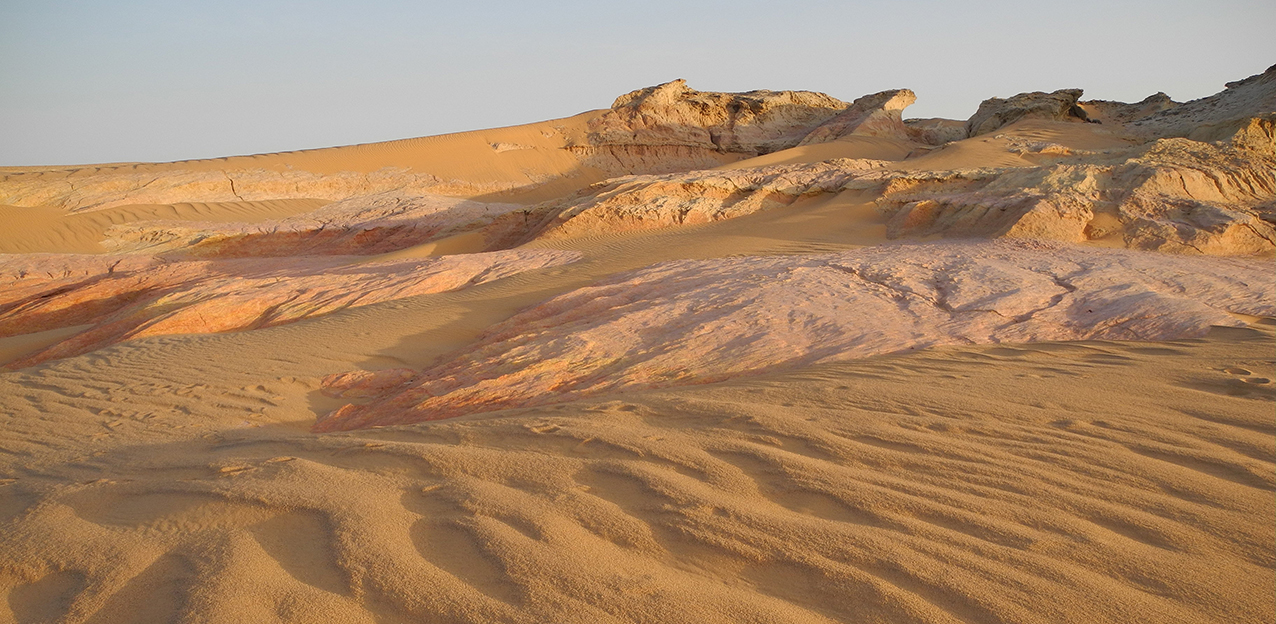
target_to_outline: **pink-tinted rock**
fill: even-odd
[[[1156,340],[1202,336],[1212,325],[1241,325],[1230,313],[1276,316],[1276,272],[1268,261],[1181,256],[1030,241],[991,242],[893,245],[818,256],[760,257],[662,263],[556,297],[489,329],[479,341],[420,373],[418,380],[369,404],[344,407],[314,425],[319,432],[416,422],[508,408],[549,404],[602,393],[716,381],[748,374],[939,345],[1093,339]]]
[[[0,257],[0,337],[91,323],[90,328],[7,366],[16,369],[56,358],[73,356],[126,340],[154,335],[228,332],[267,327],[388,300],[458,289],[530,270],[569,263],[580,257],[576,252],[547,250],[513,250],[397,261],[353,264],[350,257],[311,257],[168,262],[158,258],[54,255]]]

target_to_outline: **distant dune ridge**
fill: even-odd
[[[1177,103],[1161,92],[1135,103],[1086,100],[1076,87],[987,99],[969,120],[904,118],[916,94],[897,88],[846,101],[810,91],[700,92],[677,80],[620,95],[609,109],[520,126],[336,148],[182,162],[0,168],[0,566],[0,623],[231,622],[884,622],[1270,622],[1276,618],[1276,423],[1276,320],[1276,65],[1204,99]]]

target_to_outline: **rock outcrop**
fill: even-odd
[[[848,109],[848,104],[820,93],[800,91],[770,91],[762,90],[739,93],[702,92],[689,88],[683,79],[639,90],[619,97],[608,112],[590,122],[589,143],[594,146],[640,145],[645,146],[682,146],[753,155],[771,152],[797,145],[811,130]]]
[[[1227,83],[1225,90],[1217,94],[1185,103],[1127,123],[1126,128],[1137,135],[1148,138],[1183,137],[1201,141],[1225,140],[1235,135],[1237,131],[1247,126],[1251,118],[1269,116],[1276,112],[1276,64],[1262,73],[1242,80]]]
[[[761,210],[790,204],[800,198],[839,191],[860,172],[878,169],[887,162],[859,159],[839,159],[815,164],[783,165],[753,169],[735,169],[662,175],[621,177],[594,185],[569,198],[540,205],[533,209],[539,231],[533,233],[542,238],[557,238],[605,231],[610,232],[639,230],[705,223],[742,216]]]
[[[508,408],[542,405],[610,392],[711,382],[749,374],[948,344],[1094,339],[1159,340],[1202,336],[1213,325],[1242,325],[1230,313],[1276,316],[1276,272],[1264,261],[1176,256],[1022,241],[893,245],[828,255],[737,258],[666,262],[561,295],[491,328],[480,340],[369,403],[343,407],[314,425],[317,432],[416,422]]]
[[[1077,104],[1087,113],[1087,117],[1101,123],[1111,125],[1122,125],[1145,118],[1151,115],[1174,108],[1181,103],[1173,101],[1166,93],[1158,92],[1137,103],[1129,103],[1101,100],[1082,101]]]
[[[1070,120],[1085,121],[1088,115],[1078,105],[1079,99],[1084,92],[1080,89],[1062,89],[1050,93],[1038,92],[1022,93],[1006,99],[991,98],[982,102],[977,111],[966,123],[966,137],[973,137],[992,132],[1022,119],[1042,119],[1060,121]]]
[[[956,236],[1041,238],[1073,242],[1109,238],[1132,248],[1174,252],[1224,255],[1270,253],[1276,246],[1272,209],[1276,196],[1276,183],[1271,174],[1276,165],[1272,149],[1254,149],[1243,142],[1210,144],[1182,139],[1164,139],[1145,146],[1106,153],[1071,154],[1042,167],[910,173],[891,177],[877,202],[890,217],[888,233],[891,237]],[[1273,123],[1256,121],[1254,135],[1270,135]]]
[[[1144,145],[1099,152],[1073,150],[1051,143],[1014,141],[1010,148],[1042,162],[1036,167],[980,168],[940,171],[901,169],[885,161],[846,159],[765,167],[616,178],[587,188],[572,196],[497,219],[494,228],[504,219],[522,229],[506,226],[503,246],[524,242],[529,233],[548,238],[712,222],[794,203],[799,198],[851,190],[877,193],[879,207],[888,220],[889,237],[927,237],[1038,238],[1073,242],[1106,239],[1131,248],[1219,255],[1270,253],[1276,246],[1272,205],[1276,202],[1275,153],[1270,147],[1274,121],[1257,119],[1232,141],[1213,144],[1183,139],[1165,139]]]
[[[901,113],[904,109],[916,101],[916,95],[909,89],[896,89],[865,96],[854,101],[848,108],[814,129],[801,140],[797,145],[805,145],[828,142],[850,135],[864,135],[896,138],[907,141],[913,138],[904,125]]]
[[[589,122],[589,131],[584,140],[568,146],[588,166],[600,169],[613,176],[648,173],[663,173],[711,168],[740,158],[773,152],[795,146],[814,129],[848,108],[847,103],[820,93],[800,91],[773,91],[761,90],[738,93],[702,92],[689,88],[683,79],[638,90],[617,98],[611,109]]]
[[[964,121],[941,118],[916,118],[903,120],[907,132],[911,139],[917,142],[937,146],[967,138]]]
[[[534,269],[571,263],[580,256],[576,252],[545,250],[513,250],[482,254],[467,254],[437,258],[355,264],[342,257],[310,257],[170,262],[147,256],[105,256],[45,255],[0,257],[0,337],[87,324],[92,327],[10,364],[7,368],[22,368],[55,358],[68,357],[130,339],[157,335],[231,332],[272,326],[383,301],[457,289]]]

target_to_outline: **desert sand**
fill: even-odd
[[[1087,102],[1079,88],[988,99],[969,120],[903,119],[914,93],[900,88],[847,102],[813,92],[699,93],[680,80],[622,95],[612,108],[524,126],[339,148],[200,161],[0,168],[0,622],[1271,622],[1276,616],[1276,179],[1276,67],[1199,101]]]

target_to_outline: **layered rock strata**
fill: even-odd
[[[711,382],[742,375],[949,344],[1101,339],[1160,340],[1202,336],[1213,325],[1243,325],[1231,313],[1276,316],[1276,273],[1266,261],[1192,257],[1076,247],[1037,241],[998,242],[891,245],[828,255],[737,258],[663,263],[558,296],[489,329],[478,341],[408,380],[395,376],[395,387],[366,404],[345,406],[315,424],[315,431],[332,431],[415,422],[510,408],[543,405],[609,392]]]
[[[790,204],[800,198],[852,190],[875,192],[891,238],[932,236],[1041,238],[1072,242],[1102,239],[1132,248],[1220,255],[1268,253],[1276,248],[1273,208],[1276,197],[1276,155],[1270,146],[1276,121],[1256,118],[1229,142],[1208,143],[1183,139],[1163,139],[1142,146],[1098,152],[1071,149],[1050,143],[1020,141],[1009,146],[1041,163],[1037,166],[939,171],[903,169],[885,161],[845,159],[748,169],[735,169],[617,178],[588,187],[574,196],[496,220],[505,244],[522,242],[512,224],[546,238],[712,222]]]
[[[354,264],[344,257],[311,257],[171,262],[148,256],[29,255],[0,257],[0,337],[82,325],[91,325],[77,334],[8,365],[13,370],[52,359],[73,356],[130,339],[159,335],[217,333],[269,327],[355,307],[422,294],[453,290],[534,269],[571,263],[580,256],[576,252],[544,250],[512,250],[491,253],[448,256],[440,258]]]

